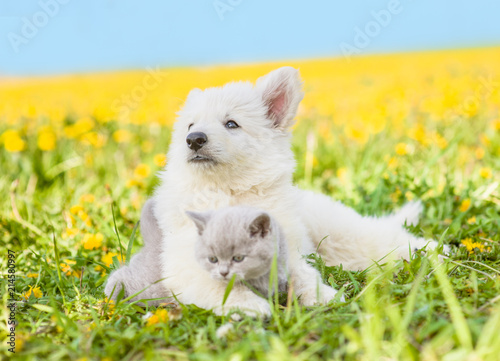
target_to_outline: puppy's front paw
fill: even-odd
[[[439,244],[438,242],[431,240],[427,240],[420,238],[415,241],[411,242],[410,243],[412,250],[415,251],[425,247],[426,250],[429,251],[433,250],[437,248],[438,248]],[[447,245],[443,245],[443,254],[445,255],[449,255],[450,249],[451,248]]]
[[[442,250],[442,254],[440,254],[438,255],[438,259],[440,262],[444,262],[444,259],[448,257],[446,256],[449,256],[451,250],[449,246],[447,245],[443,245]],[[434,250],[439,247],[439,243],[435,241],[426,241],[428,242],[426,248],[426,250]]]
[[[271,309],[269,304],[267,300],[260,297],[252,293],[244,297],[238,297],[232,300],[228,300],[224,306],[219,306],[214,308],[213,312],[218,315],[223,315],[227,314],[231,311],[238,310],[242,311],[245,314],[252,317],[263,317],[271,315]]]
[[[319,284],[318,288],[314,287],[307,290],[300,295],[300,303],[305,306],[309,306],[326,304],[335,298],[337,291],[331,287],[324,284]]]

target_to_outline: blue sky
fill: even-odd
[[[54,74],[143,68],[150,66],[198,65],[236,63],[332,56],[343,56],[343,49],[354,47],[362,54],[473,47],[500,45],[500,1],[496,0],[374,0],[370,1],[352,0],[297,1],[227,0],[0,0],[0,75],[21,75]]]

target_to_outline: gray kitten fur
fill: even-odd
[[[124,298],[128,297],[144,289],[144,291],[130,300],[131,302],[142,299],[161,298],[166,298],[165,300],[147,301],[149,306],[158,306],[159,304],[173,301],[167,298],[171,296],[168,290],[164,287],[162,282],[154,283],[161,279],[160,252],[161,248],[162,234],[153,213],[154,199],[152,198],[145,203],[141,214],[140,227],[144,242],[144,247],[135,255],[131,259],[130,263],[112,272],[109,277],[104,292],[109,297],[113,294],[111,298],[115,300],[123,285],[124,289]]]
[[[285,291],[287,287],[287,251],[286,242],[281,228],[275,220],[262,210],[256,208],[244,206],[235,206],[207,212],[186,212],[196,225],[198,229],[199,237],[197,241],[195,254],[197,261],[205,270],[209,272],[212,278],[227,282],[236,274],[239,281],[243,280],[253,289],[262,295],[267,296],[269,292],[270,275],[273,258],[277,255],[277,265],[278,287],[279,291]]]

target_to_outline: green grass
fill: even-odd
[[[342,138],[338,129],[334,129],[333,141],[319,139],[314,154],[318,162],[312,169],[305,163],[305,138],[314,125],[305,121],[296,129],[293,143],[298,162],[295,180],[301,187],[315,189],[339,199],[364,214],[380,214],[393,210],[405,202],[405,196],[423,200],[425,211],[419,226],[410,229],[413,233],[439,240],[452,247],[450,258],[441,263],[434,256],[416,252],[410,262],[402,261],[387,265],[377,264],[361,272],[351,272],[338,267],[328,267],[314,254],[307,259],[321,271],[324,281],[345,292],[347,301],[308,309],[299,306],[296,300],[281,294],[270,319],[263,320],[246,317],[237,322],[191,305],[181,305],[182,318],[148,326],[144,315],[153,310],[122,302],[114,306],[104,300],[103,287],[106,277],[96,266],[109,270],[101,259],[109,251],[128,257],[140,248],[143,240],[134,227],[139,218],[140,208],[157,183],[153,171],[142,186],[125,187],[138,163],[148,163],[154,172],[153,155],[167,150],[170,130],[152,131],[146,126],[130,126],[135,138],[128,144],[117,144],[111,140],[100,150],[72,140],[60,139],[56,151],[41,152],[32,141],[21,155],[1,151],[0,200],[2,267],[2,310],[0,321],[4,326],[7,319],[7,248],[16,251],[16,290],[18,299],[32,286],[40,287],[42,298],[31,297],[17,304],[17,360],[141,360],[189,359],[194,360],[373,360],[390,359],[413,360],[497,360],[500,354],[500,231],[500,196],[495,178],[483,179],[477,173],[477,164],[462,169],[459,160],[459,144],[476,144],[481,124],[457,123],[445,130],[450,143],[446,149],[416,145],[413,154],[398,157],[398,166],[389,169],[386,155],[394,156],[394,145],[405,138],[387,138],[385,134],[375,135],[365,146],[356,146]],[[95,195],[95,202],[81,204],[93,223],[87,227],[76,214],[74,227],[82,231],[74,237],[61,237],[69,222],[69,210],[87,192]],[[103,245],[95,250],[83,250],[81,239],[84,232],[104,234]],[[497,171],[500,167],[500,159],[489,150],[481,164]],[[488,247],[471,254],[460,242],[467,237]],[[216,336],[217,328],[229,322],[235,327],[222,340]],[[74,261],[70,269],[81,272],[81,277],[68,276],[60,264],[67,260]],[[500,134],[491,136],[491,150],[500,147]],[[101,125],[100,132],[111,134],[117,124]],[[0,353],[11,358],[6,341],[1,341]],[[465,211],[459,210],[463,199],[471,199],[471,206]],[[145,139],[153,144],[153,149],[140,149]],[[340,167],[346,170],[344,180],[335,176]],[[0,341],[7,337],[6,328],[1,328]],[[28,273],[38,273],[36,278],[27,277]],[[119,263],[116,257],[111,269]]]

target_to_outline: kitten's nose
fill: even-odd
[[[220,274],[224,277],[226,277],[228,275],[229,271],[227,270],[220,270]]]
[[[207,136],[205,133],[201,132],[194,132],[187,135],[186,141],[189,148],[195,151],[196,151],[203,147],[203,146],[208,140]]]

